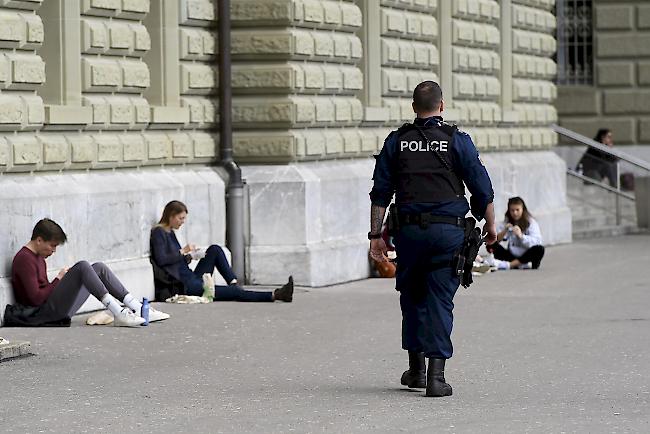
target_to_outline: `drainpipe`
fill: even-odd
[[[228,182],[226,192],[226,234],[227,244],[232,254],[233,270],[241,283],[245,283],[244,219],[244,186],[240,168],[233,159],[232,136],[232,101],[231,78],[231,56],[230,47],[231,43],[230,0],[218,0],[218,7],[219,71],[219,108],[220,130],[220,156],[221,162],[228,174]]]

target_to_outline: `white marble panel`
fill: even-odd
[[[174,198],[185,202],[190,210],[190,216],[180,235],[190,242],[205,246],[225,243],[225,194],[224,181],[214,169],[206,167],[193,168],[129,170],[37,175],[10,174],[0,177],[0,229],[0,302],[11,299],[9,278],[12,258],[29,239],[34,225],[40,218],[49,217],[61,224],[69,239],[48,261],[48,269],[55,274],[60,267],[72,265],[81,260],[107,262],[113,268],[122,270],[127,287],[140,297],[144,295],[153,296],[153,285],[149,260],[149,230],[158,220],[166,203]]]

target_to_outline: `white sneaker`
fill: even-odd
[[[150,307],[149,310],[149,323],[153,322],[165,320],[171,317],[170,316],[169,314],[168,314]]]
[[[532,269],[532,262],[530,262],[526,263],[520,264],[518,268],[521,269]]]
[[[499,260],[495,258],[493,254],[489,254],[488,256],[484,258],[484,263],[487,263],[491,267],[500,270],[506,270],[510,268],[510,265],[508,261]]]
[[[113,325],[119,327],[137,327],[141,325],[145,322],[145,319],[137,315],[132,311],[128,308],[124,308],[120,313],[114,316]]]

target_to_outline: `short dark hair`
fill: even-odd
[[[416,86],[413,92],[413,98],[414,108],[418,111],[423,111],[427,112],[434,111],[438,109],[442,100],[442,90],[438,83],[431,81],[424,81]]]
[[[32,234],[31,240],[35,240],[39,237],[46,241],[54,241],[59,244],[63,244],[67,241],[67,237],[64,231],[57,223],[52,220],[48,218],[44,218],[37,223],[34,228]]]

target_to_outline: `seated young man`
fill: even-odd
[[[57,247],[67,241],[67,236],[57,223],[49,219],[42,219],[34,227],[31,239],[15,256],[12,264],[11,279],[17,303],[27,306],[41,307],[35,315],[40,316],[48,322],[55,322],[73,316],[91,294],[100,301],[114,316],[113,326],[137,327],[144,323],[145,319],[140,316],[142,304],[131,295],[108,267],[100,262],[91,265],[86,261],[80,261],[69,269],[63,268],[52,282],[48,280],[45,259],[55,253]],[[149,308],[149,322],[164,320],[170,318],[168,314]],[[120,306],[120,302],[124,303],[125,307]]]

